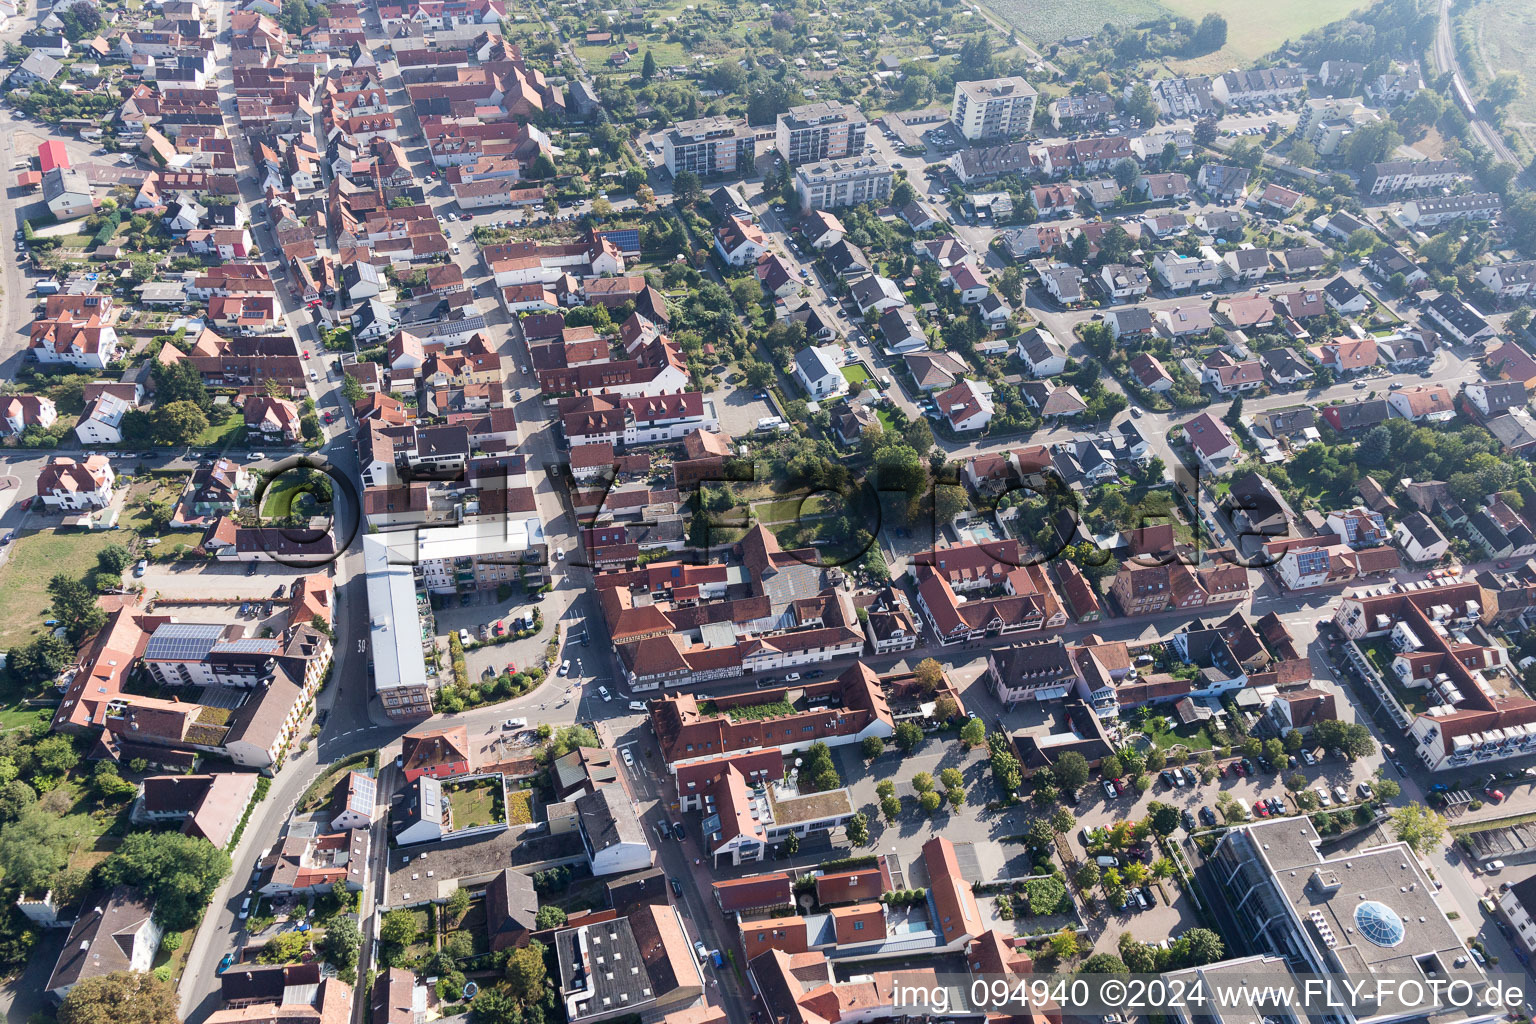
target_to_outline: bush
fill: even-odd
[[[1038,916],[1053,914],[1061,911],[1064,903],[1068,903],[1066,888],[1060,881],[1054,878],[1035,878],[1026,882],[1024,886],[1030,914]]]

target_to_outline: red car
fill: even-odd
[[[1262,803],[1256,803],[1254,806],[1254,812],[1255,816],[1262,818],[1269,816],[1269,811],[1266,805]]]
[[[304,350],[302,354],[303,358],[310,358],[310,350]]]
[[[1490,787],[1484,790],[1485,794],[1495,803],[1499,803],[1503,802],[1506,796],[1501,790],[1495,789]]]

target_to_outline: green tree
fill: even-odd
[[[50,579],[47,588],[52,599],[51,606],[53,617],[57,619],[71,641],[78,644],[86,637],[98,631],[106,622],[106,612],[96,603],[96,595],[83,581],[61,572],[56,574]]]
[[[644,54],[641,72],[642,80],[648,82],[654,79],[657,71],[656,62],[651,51],[647,49]]]
[[[1101,873],[1097,864],[1092,861],[1086,861],[1079,865],[1073,876],[1073,880],[1080,890],[1086,891],[1090,890],[1099,884],[1101,879]]]
[[[158,403],[189,401],[206,411],[212,404],[200,372],[191,362],[184,360],[173,363],[155,363],[152,371]],[[167,340],[165,344],[174,346],[172,341]]]
[[[690,206],[697,202],[702,196],[702,186],[698,175],[691,171],[684,170],[677,173],[673,181],[673,190],[674,202],[680,206]]]
[[[884,747],[883,742],[880,737],[874,736],[869,736],[864,739],[861,744],[861,749],[863,756],[866,760],[872,760],[878,757],[883,751]]]
[[[547,973],[544,958],[545,946],[535,939],[526,947],[515,950],[508,957],[505,970],[506,981],[509,993],[525,1007],[540,1002],[543,998]]]
[[[534,159],[529,166],[525,176],[531,180],[543,180],[554,177],[557,172],[554,162],[548,154],[540,152]]]
[[[461,887],[453,892],[445,903],[445,910],[451,920],[458,920],[468,911],[471,901],[471,895],[468,890]]]
[[[1088,783],[1090,771],[1085,757],[1075,751],[1067,751],[1059,756],[1052,769],[1055,780],[1066,791],[1075,792]]]
[[[901,805],[900,799],[893,795],[882,797],[880,801],[881,813],[887,823],[894,823],[900,813]]]
[[[1165,836],[1171,835],[1179,826],[1181,814],[1176,806],[1154,801],[1148,805],[1149,817],[1152,829],[1160,835]]]
[[[1063,927],[1060,931],[1052,935],[1048,943],[1051,953],[1060,960],[1070,959],[1078,953],[1080,948],[1075,932],[1069,927]]]
[[[209,423],[207,416],[193,402],[178,401],[158,406],[150,414],[150,435],[153,443],[170,446],[190,445],[203,432],[208,429]]]
[[[1080,966],[1080,972],[1084,974],[1125,975],[1129,973],[1129,969],[1125,963],[1120,957],[1107,953],[1099,953],[1086,958]]]
[[[124,884],[140,888],[155,908],[155,916],[167,929],[184,930],[196,924],[216,888],[230,870],[230,856],[204,838],[164,832],[156,833],[139,832],[127,835],[113,854],[98,867],[98,876],[104,885]]]
[[[22,810],[17,818],[0,828],[0,868],[8,885],[21,890],[34,889],[64,867],[69,847],[69,833],[62,819],[32,804]]]
[[[258,962],[265,964],[281,964],[297,962],[308,949],[308,934],[294,931],[280,933],[267,941],[257,958]]]
[[[320,948],[323,958],[333,966],[342,978],[350,977],[357,967],[362,938],[360,930],[355,920],[351,916],[339,915],[328,924]]]
[[[865,846],[869,842],[868,819],[864,813],[856,812],[849,819],[845,826],[845,833],[849,842],[856,846]]]
[[[1140,174],[1140,169],[1134,161],[1128,157],[1117,162],[1112,169],[1112,176],[1118,186],[1122,189],[1127,189],[1136,181]]]
[[[980,717],[968,720],[961,730],[961,738],[963,745],[967,748],[979,746],[986,742],[986,728]]]
[[[1037,849],[1049,849],[1055,841],[1056,832],[1051,822],[1044,818],[1036,818],[1030,824],[1026,833],[1029,845]]]
[[[535,920],[536,927],[540,929],[554,928],[565,924],[567,920],[567,913],[558,906],[547,905],[539,908]]]
[[[1386,778],[1378,778],[1374,784],[1374,798],[1380,802],[1388,802],[1399,796],[1401,792],[1401,787],[1396,781]]]
[[[1417,853],[1424,854],[1442,844],[1446,831],[1445,821],[1438,813],[1415,801],[1395,809],[1389,815],[1389,826],[1397,839],[1405,843]]]
[[[379,941],[387,945],[404,948],[414,942],[419,931],[414,915],[408,909],[400,908],[386,913],[380,923],[379,930]]]
[[[56,1014],[57,1024],[179,1024],[175,995],[169,986],[151,974],[134,971],[123,971],[85,979],[74,986],[65,997]]]
[[[905,721],[896,726],[894,733],[894,741],[903,754],[910,754],[922,743],[923,735],[920,725],[909,721]]]
[[[1209,928],[1195,927],[1187,930],[1179,939],[1177,945],[1181,948],[1180,967],[1195,967],[1217,962],[1225,957],[1225,949],[1222,938]]]
[[[943,803],[943,799],[937,791],[930,790],[921,794],[919,798],[919,805],[925,814],[931,815],[937,812]]]
[[[133,555],[124,545],[114,543],[107,546],[98,552],[97,563],[102,572],[112,575],[120,575],[133,561]]]
[[[341,390],[344,399],[350,404],[354,405],[365,398],[368,393],[356,378],[349,373],[343,375]]]

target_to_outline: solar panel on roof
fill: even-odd
[[[157,628],[151,637],[144,656],[148,660],[200,660],[214,644],[225,627],[215,624],[181,623],[168,623]]]

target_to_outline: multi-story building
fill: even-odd
[[[832,101],[826,101],[794,107],[777,116],[775,145],[780,155],[791,165],[861,156],[864,150],[868,122],[856,104]]]
[[[1411,200],[1403,205],[1395,218],[1409,228],[1421,230],[1432,228],[1454,220],[1487,221],[1495,219],[1501,211],[1501,201],[1497,195],[1490,193],[1469,193],[1464,195],[1432,196]]]
[[[651,718],[667,769],[674,773],[691,764],[769,749],[790,755],[820,741],[830,746],[857,743],[870,736],[888,738],[894,734],[895,722],[878,676],[863,663],[857,663],[832,681],[719,695],[704,702],[685,694],[651,701]],[[791,710],[765,718],[732,716],[731,709],[771,705],[783,701]]]
[[[1249,996],[1256,986],[1298,984],[1290,975],[1326,975],[1337,990],[1362,986],[1376,997],[1368,1000],[1335,999],[1326,1006],[1287,1004],[1277,1019],[1321,1019],[1336,1024],[1379,1024],[1428,1016],[1458,1024],[1478,1024],[1498,1018],[1503,1011],[1475,1000],[1463,1002],[1449,995],[1448,978],[1467,985],[1466,992],[1480,991],[1487,981],[1440,904],[1440,892],[1408,845],[1401,842],[1323,852],[1321,839],[1306,818],[1286,817],[1230,830],[1224,835],[1207,861],[1211,890],[1225,904],[1217,918],[1240,922],[1249,947],[1273,953],[1277,959],[1235,961],[1229,980]],[[1202,1005],[1199,1020],[1237,1021],[1271,1013],[1248,1002],[1241,1010],[1231,1005],[1224,1014]],[[1187,973],[1207,975],[1227,967],[1225,963],[1190,969]],[[1373,975],[1395,979],[1390,989],[1372,984]]]
[[[1200,117],[1212,112],[1215,106],[1211,79],[1203,76],[1155,80],[1149,84],[1160,114],[1168,118]],[[1128,85],[1126,95],[1130,95],[1132,87]]]
[[[1383,707],[1412,740],[1404,745],[1431,771],[1483,766],[1495,761],[1529,754],[1536,746],[1536,702],[1521,694],[1510,677],[1506,649],[1484,628],[1483,617],[1494,615],[1496,598],[1475,581],[1399,593],[1348,595],[1342,600],[1332,621],[1347,640],[1346,656],[1356,671],[1382,700]],[[1406,709],[1373,660],[1363,650],[1374,645],[1390,662],[1388,669],[1397,685],[1425,691],[1427,708],[1417,714]]]
[[[955,83],[950,119],[964,137],[973,141],[1021,135],[1029,130],[1033,122],[1038,100],[1036,90],[1021,77],[1012,76],[1003,78]]]
[[[795,186],[803,209],[812,210],[844,207],[869,202],[879,202],[889,199],[893,184],[893,170],[879,157],[858,157],[854,158],[826,160],[797,167],[795,174]]]
[[[1077,676],[1070,653],[1058,635],[1050,638],[1021,643],[991,650],[987,656],[987,681],[1000,701],[1010,704],[1025,700],[1045,701],[1062,698],[1074,688]]]
[[[1372,196],[1404,191],[1413,191],[1447,187],[1455,183],[1462,175],[1459,165],[1453,160],[1439,159],[1435,160],[1399,160],[1376,163],[1369,166],[1361,177],[1360,189],[1364,194]]]
[[[1278,67],[1243,71],[1230,70],[1215,79],[1212,84],[1212,94],[1219,103],[1230,107],[1242,107],[1285,101],[1299,96],[1305,88],[1305,72],[1296,68]]]
[[[430,615],[430,607],[424,599],[418,599],[412,565],[392,562],[390,548],[382,536],[365,536],[363,540],[370,627],[368,672],[374,689],[388,717],[397,720],[421,719],[431,716],[433,683],[427,676],[421,617],[423,609]],[[433,649],[431,655],[435,663],[436,653]]]
[[[756,132],[743,120],[722,115],[675,123],[662,137],[663,160],[669,174],[674,177],[681,171],[689,171],[703,178],[723,176],[748,176],[752,175],[756,154]]]

